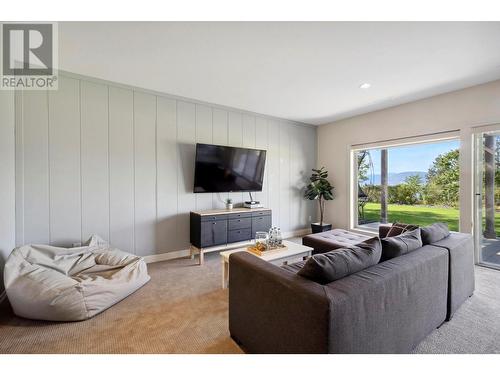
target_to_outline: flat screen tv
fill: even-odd
[[[196,148],[194,186],[194,193],[215,192],[251,192],[262,191],[263,180],[266,156],[266,151],[262,150],[197,143]]]

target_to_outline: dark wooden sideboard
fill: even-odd
[[[272,210],[264,208],[255,209],[243,208],[236,208],[231,210],[227,210],[223,209],[219,210],[195,211],[190,213],[190,229],[191,257],[193,258],[195,253],[200,254],[200,264],[203,264],[203,253],[206,252],[226,249],[228,245],[243,242],[248,242],[255,238],[256,231],[268,231],[272,225]]]

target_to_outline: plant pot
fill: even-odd
[[[323,223],[322,225],[319,223],[311,223],[312,234],[313,233],[319,233],[331,230],[332,228],[332,224],[327,224]]]
[[[233,205],[231,202],[230,204],[226,204],[226,209],[228,210],[232,210],[233,209]]]

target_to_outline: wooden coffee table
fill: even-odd
[[[273,264],[280,266],[293,263],[300,261],[305,260],[311,256],[313,248],[289,241],[283,241],[283,244],[287,246],[287,249],[280,251],[274,251],[269,254],[265,254],[261,256],[256,255],[250,252],[249,253]],[[222,287],[223,289],[227,288],[229,275],[229,257],[232,253],[244,251],[248,251],[246,247],[220,252],[223,270],[222,273]]]

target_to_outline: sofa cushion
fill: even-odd
[[[341,229],[334,229],[329,231],[308,235],[302,238],[303,245],[315,248],[313,254],[322,253],[336,249],[345,248],[355,246],[371,237],[364,235]]]
[[[337,249],[321,254],[317,254],[308,259],[297,274],[321,284],[326,284],[375,265],[379,262],[382,251],[380,241],[377,237],[373,237],[353,247]]]
[[[421,228],[421,236],[423,244],[425,245],[437,242],[449,236],[450,232],[447,224],[440,222]]]
[[[307,261],[300,261],[295,263],[282,265],[281,268],[282,268],[288,271],[295,273],[295,274],[299,272],[304,266],[306,262]]]
[[[422,247],[422,242],[421,238],[420,227],[411,231],[406,232],[399,235],[398,236],[388,237],[381,239],[382,249],[382,261],[388,260],[410,252]]]
[[[381,238],[386,237],[390,237],[397,236],[403,233],[410,231],[412,231],[418,228],[418,225],[408,224],[396,222],[392,224],[392,225],[385,236],[380,236]]]

